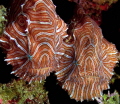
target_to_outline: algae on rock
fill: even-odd
[[[1,35],[3,31],[5,26],[5,21],[6,23],[7,19],[5,19],[6,14],[7,16],[6,8],[2,5],[0,5],[0,35]]]
[[[2,104],[12,103],[23,104],[49,104],[48,96],[48,92],[44,89],[44,82],[35,81],[30,84],[29,84],[23,80],[13,80],[12,82],[5,84],[0,84],[0,100],[1,98],[3,102]]]

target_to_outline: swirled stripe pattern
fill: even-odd
[[[7,56],[5,60],[6,61],[13,66],[13,69],[12,74],[14,74],[17,76],[30,82],[33,80],[44,80],[50,73],[56,69],[56,63],[55,54],[57,53],[59,44],[63,37],[67,36],[66,32],[67,28],[66,25],[56,13],[55,11],[55,7],[52,1],[50,0],[18,0],[20,1],[14,0],[13,4],[10,11],[11,14],[10,14],[8,22],[9,22],[4,32],[2,37],[0,39],[0,43],[2,47],[6,50]]]
[[[60,40],[59,46],[57,48],[56,56],[57,68],[56,73],[55,73],[57,77],[57,79],[60,83],[64,83],[64,82],[71,72],[73,71],[74,65],[75,52],[74,47],[74,42],[71,42],[69,43],[70,38],[69,40],[69,36],[63,38],[59,38],[63,40]]]
[[[78,101],[89,100],[93,99],[102,95],[102,91],[109,88],[109,81],[113,74],[113,69],[116,63],[118,62],[117,57],[117,51],[115,45],[109,42],[103,38],[102,32],[98,25],[88,16],[84,15],[83,9],[79,9],[75,12],[79,14],[74,15],[74,19],[69,27],[68,35],[67,32],[67,27],[63,20],[56,14],[55,7],[52,0],[13,0],[13,5],[11,6],[8,18],[9,18],[4,32],[0,38],[0,45],[5,51],[7,55],[5,61],[13,66],[13,70],[11,73],[29,82],[36,80],[42,81],[48,76],[49,76],[51,72],[55,72],[57,79],[61,84],[63,89],[67,90],[71,98],[72,98]]]
[[[98,26],[90,17],[86,16],[84,16],[82,22],[77,25],[74,30],[73,34],[74,34],[76,38],[75,43],[75,66],[73,69],[73,70],[66,79],[62,87],[66,90],[67,90],[71,98],[75,99],[78,101],[88,100],[93,99],[96,97],[100,97],[102,95],[102,91],[108,89],[109,87],[109,81],[111,78],[113,74],[113,69],[116,63],[118,62],[117,57],[117,51],[115,45],[109,42],[105,39],[103,37],[101,30]]]

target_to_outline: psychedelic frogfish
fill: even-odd
[[[11,73],[16,75],[16,76],[29,82],[37,80],[41,81],[46,79],[46,77],[50,75],[51,72],[55,72],[57,79],[61,84],[63,89],[69,92],[70,97],[78,101],[89,100],[93,99],[96,97],[100,97],[103,90],[109,89],[109,81],[113,74],[113,69],[116,63],[118,62],[117,57],[117,50],[114,44],[111,43],[104,39],[100,27],[88,16],[78,8],[76,13],[69,26],[67,26],[65,22],[57,15],[55,7],[52,0],[13,0],[12,6],[10,7],[10,11],[8,17],[8,21],[1,37],[0,35],[0,46],[3,48],[6,55],[5,61],[13,66],[12,72]]]

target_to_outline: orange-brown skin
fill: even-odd
[[[103,37],[102,32],[100,28],[90,17],[86,15],[81,12],[82,9],[78,7],[76,10],[76,17],[74,17],[71,23],[72,27],[73,25],[73,30],[70,30],[69,33],[73,34],[75,38],[74,48],[75,50],[75,55],[74,66],[71,73],[69,75],[65,80],[62,87],[63,88],[68,91],[69,94],[71,98],[78,100],[76,101],[90,100],[96,98],[94,97],[99,97],[102,95],[102,91],[108,89],[109,87],[109,81],[111,78],[113,74],[113,69],[118,61],[117,57],[117,53],[118,53],[116,48],[115,45],[109,42]],[[80,15],[81,17],[79,21],[79,19]]]
[[[20,1],[14,0],[12,6],[11,6],[8,18],[8,23],[3,34],[0,38],[0,44],[5,50],[7,54],[6,58],[5,60],[14,67],[12,73],[21,78],[26,80],[30,82],[33,80],[38,80],[42,81],[43,80],[52,72],[56,70],[56,62],[55,55],[58,50],[58,48],[59,44],[62,39],[63,36],[67,36],[66,32],[67,28],[66,25],[58,15],[56,14],[55,7],[51,0],[18,0]]]

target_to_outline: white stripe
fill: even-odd
[[[45,24],[52,25],[52,22],[38,22],[41,24]]]
[[[23,66],[18,67],[16,70],[11,72],[11,74],[14,74],[15,73],[24,67],[29,61],[29,59],[23,64],[21,65]]]
[[[55,73],[55,75],[57,75],[61,73],[65,73],[63,72],[65,71],[73,65],[73,63],[72,63],[63,69]]]
[[[10,44],[6,41],[0,40],[0,42],[6,43]]]
[[[53,47],[47,42],[43,42],[39,44],[35,50],[32,56],[34,57],[36,53],[37,53],[39,48],[43,45],[45,45],[49,46],[53,53],[55,53]]]
[[[26,58],[26,56],[21,56],[23,57],[18,57],[6,59],[3,61],[6,61],[17,60]]]
[[[74,83],[71,95],[69,96],[72,98],[74,94],[75,86],[76,86],[75,83]]]
[[[16,28],[15,23],[13,20],[12,25],[13,27],[18,34],[22,36],[28,36],[26,34],[21,32]]]
[[[63,56],[63,55],[68,58],[72,58],[72,57],[64,53],[60,52],[55,52],[56,55],[60,55]]]
[[[16,39],[11,37],[6,31],[4,31],[4,35],[5,33],[10,39],[15,41],[16,45],[23,51],[27,54],[27,51],[20,45],[18,43]]]
[[[85,86],[84,79],[85,78],[81,77],[83,84],[81,92],[81,103],[83,100],[84,88]]]

